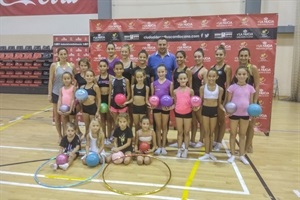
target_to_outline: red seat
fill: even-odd
[[[24,53],[24,57],[22,58],[27,59],[29,60],[32,59],[32,53]]]
[[[33,54],[33,59],[38,59],[42,57],[42,53],[37,52]]]
[[[4,61],[5,60],[12,60],[14,57],[14,53],[5,53]]]
[[[14,58],[15,59],[19,60],[23,58],[23,53],[15,53]]]
[[[5,53],[0,53],[0,58],[2,61],[5,57]]]

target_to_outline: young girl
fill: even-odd
[[[62,135],[61,118],[57,111],[57,106],[60,88],[63,86],[62,75],[65,71],[67,71],[74,75],[75,73],[75,68],[73,64],[68,62],[67,61],[68,53],[66,48],[58,48],[57,52],[58,56],[58,62],[52,63],[50,67],[48,90],[48,99],[52,104],[53,102],[53,112],[55,123],[56,129],[58,133],[59,137],[59,142],[61,141]]]
[[[127,104],[129,103],[130,97],[130,89],[129,80],[122,76],[124,69],[123,63],[119,61],[118,60],[115,64],[114,69],[115,77],[114,77],[110,80],[109,87],[109,99],[108,104],[114,122],[116,122],[118,115],[118,114],[127,112]],[[118,94],[124,94],[126,97],[126,102],[122,105],[118,105],[115,101],[115,96]]]
[[[122,113],[118,115],[116,122],[118,123],[118,127],[115,129],[113,134],[114,140],[114,146],[111,150],[113,154],[114,153],[121,151],[125,154],[123,155],[131,155],[132,151],[133,151],[132,144],[132,140],[133,136],[131,128],[130,129],[128,125],[129,123],[129,117],[127,113]],[[123,161],[124,164],[127,165],[131,162],[131,156],[127,156],[129,157],[125,157]],[[111,154],[110,157],[109,156],[108,160],[111,160]]]
[[[203,49],[199,48],[194,52],[194,58],[195,64],[196,65],[191,68],[192,76],[192,88],[194,92],[194,95],[199,96],[200,96],[200,87],[207,82],[207,71],[208,71],[203,65],[204,57],[204,53]],[[203,141],[204,137],[204,131],[202,119],[201,110],[197,110],[192,112],[192,118],[191,139],[191,143],[193,147],[198,148],[202,147],[204,145]],[[200,124],[200,138],[198,142],[196,144],[196,133],[198,128],[198,124]]]
[[[178,83],[178,78],[179,74],[183,72],[187,74],[188,80],[187,78],[188,83],[187,81],[188,86],[191,86],[192,84],[192,75],[190,69],[185,65],[186,57],[186,53],[184,51],[180,50],[181,51],[177,51],[175,55],[176,57],[177,67],[173,72],[173,79],[174,89],[177,89],[180,85],[179,81]]]
[[[232,102],[236,104],[238,110],[230,116],[230,145],[231,155],[227,162],[232,163],[235,159],[234,152],[235,154],[235,143],[237,133],[237,129],[239,129],[238,133],[239,135],[239,151],[240,159],[244,164],[248,165],[249,163],[245,157],[245,153],[246,133],[248,128],[249,122],[249,116],[247,112],[247,109],[250,104],[253,103],[253,97],[255,90],[253,86],[250,85],[246,82],[249,75],[246,67],[239,67],[236,72],[235,76],[237,80],[237,83],[235,83],[228,88],[228,102]]]
[[[109,87],[109,81],[112,80],[113,76],[109,74],[108,73],[108,61],[105,59],[99,61],[98,69],[100,73],[99,75],[95,77],[95,81],[96,81],[100,89],[101,97],[101,103],[106,103],[108,106],[109,92],[110,94]],[[109,144],[111,143],[110,141],[111,135],[113,128],[113,121],[111,116],[109,112],[105,113],[100,113],[101,119],[101,123],[102,131],[103,131],[106,138],[105,140],[105,144]]]
[[[90,69],[90,63],[88,59],[87,58],[83,58],[78,61],[79,71],[79,73],[75,74],[74,78],[75,80],[75,86],[76,88],[80,88],[81,86],[86,85],[85,74],[88,69]],[[79,102],[75,99],[75,106],[74,110],[76,114],[81,111],[82,108],[81,107]],[[79,128],[78,124],[78,120],[76,116],[75,115],[75,120],[74,122],[77,128],[77,132],[81,138],[82,134],[83,135]]]
[[[225,110],[222,104],[222,102],[223,88],[219,86],[215,83],[218,78],[218,71],[213,68],[212,68],[208,71],[207,76],[207,84],[204,85],[200,87],[200,96],[203,102],[202,103],[202,111],[201,109],[203,119],[203,123],[205,135],[205,155],[199,157],[199,160],[205,160],[210,158],[214,161],[218,160],[211,154],[212,148],[213,134],[215,130],[217,123],[217,118],[219,113],[218,110],[219,109],[223,111]]]
[[[89,155],[90,152],[94,152],[98,154],[100,159],[100,163],[102,163],[103,162],[102,157],[106,157],[106,155],[104,149],[104,142],[105,138],[104,134],[101,129],[100,123],[98,120],[94,119],[92,119],[89,128],[90,126],[90,131],[87,135],[86,148],[86,155],[85,155],[81,158],[84,165],[86,165],[86,156]]]
[[[87,70],[85,76],[85,77],[87,84],[82,86],[81,88],[85,89],[87,91],[88,95],[88,99],[83,102],[81,102],[82,106],[83,118],[85,125],[85,133],[81,138],[82,140],[86,138],[86,136],[89,131],[89,125],[92,119],[97,118],[99,118],[99,109],[101,102],[101,96],[100,90],[97,84],[94,83],[94,79],[95,75],[93,71],[91,70]]]
[[[121,60],[119,60],[123,63],[124,69],[123,74],[122,74],[125,78],[129,80],[129,84],[131,87],[132,73],[133,70],[136,66],[136,64],[131,61],[130,58],[130,48],[129,44],[124,44],[121,48]],[[133,125],[133,117],[132,106],[129,102],[127,111],[128,113],[130,118],[130,122],[129,126],[132,127]]]
[[[144,84],[150,88],[151,86],[151,84],[154,80],[154,70],[149,66],[147,66],[148,53],[144,49],[139,52],[138,57],[139,65],[137,67],[133,68],[132,77],[132,83],[137,83],[136,79],[134,75],[136,70],[141,69],[145,71],[146,77],[144,80]]]
[[[218,74],[218,78],[216,82],[220,87],[222,87],[224,92],[222,96],[222,102],[223,104],[225,100],[226,102],[226,88],[228,88],[230,84],[231,80],[232,72],[231,67],[227,64],[225,62],[226,51],[224,45],[220,45],[217,49],[215,53],[216,60],[217,64],[212,67],[216,69]],[[225,122],[225,113],[221,110],[219,108],[218,113],[218,120],[215,133],[214,142],[214,150],[219,151],[222,146],[222,140],[224,136],[225,132],[226,125]]]
[[[248,73],[249,73],[249,77],[247,83],[251,85],[255,88],[256,91],[259,91],[259,88],[260,76],[257,68],[258,67],[250,63],[250,50],[247,48],[243,48],[241,49],[240,49],[238,54],[239,64],[240,66],[247,67]],[[252,118],[250,122],[247,130],[246,139],[246,144],[245,148],[246,152],[251,153],[253,152],[253,147],[252,143],[254,135],[254,126],[256,122],[256,118]],[[253,101],[254,103],[258,102],[258,98],[259,94],[260,93],[256,92],[253,97]]]
[[[80,139],[75,133],[76,129],[74,124],[69,122],[69,123],[66,124],[66,134],[62,139],[59,146],[60,146],[58,155],[63,154],[63,153],[68,155],[68,163],[67,163],[60,165],[55,164],[57,163],[53,163],[49,166],[54,170],[56,170],[59,168],[58,167],[64,170],[67,170],[68,168],[78,156],[79,154],[78,150],[79,151],[81,147],[80,144]]]
[[[115,75],[114,72],[114,66],[117,61],[120,61],[116,54],[115,49],[115,44],[112,42],[108,42],[106,46],[106,51],[108,56],[107,59],[109,68],[108,69],[108,73],[111,75]]]
[[[156,148],[156,137],[155,132],[151,129],[150,128],[150,121],[148,117],[144,116],[140,119],[140,123],[141,129],[138,130],[136,135],[135,142],[135,153],[142,153],[149,154],[153,153]],[[151,159],[150,157],[142,156],[137,156],[137,161],[138,165],[142,165],[144,163],[145,165],[149,165],[151,163]],[[145,152],[141,152],[139,149],[139,145],[141,142],[145,142],[149,144],[150,148],[149,150]]]
[[[85,74],[88,69],[90,69],[90,64],[88,59],[87,58],[83,58],[78,61],[79,71],[80,69],[79,73],[75,74],[74,78],[75,78],[76,81],[75,84],[77,87],[77,88],[81,88],[81,86],[86,85]]]
[[[165,148],[166,144],[167,130],[167,125],[169,122],[169,116],[171,107],[164,107],[160,104],[155,108],[153,110],[154,118],[156,126],[156,130],[157,138],[158,149],[155,152],[156,155],[162,154],[163,155],[167,155],[167,152]],[[151,85],[151,95],[155,95],[159,97],[160,98],[165,95],[172,95],[173,88],[173,84],[170,80],[166,79],[167,71],[166,66],[162,64],[158,66],[157,70],[158,80],[154,81]]]
[[[186,86],[186,85],[188,81],[188,77],[186,73],[183,72],[178,75],[178,79],[177,80],[179,84],[178,88],[174,90],[175,115],[176,125],[177,130],[178,150],[176,157],[178,157],[187,158],[189,142],[190,138],[189,134],[191,127],[192,115],[191,98],[194,94],[193,90]],[[184,149],[180,148],[182,147],[182,139],[184,139],[185,147]]]
[[[57,106],[57,110],[58,114],[62,116],[63,130],[63,135],[65,135],[66,124],[71,121],[72,123],[74,120],[75,116],[75,112],[73,112],[74,102],[75,87],[72,83],[73,76],[72,75],[70,72],[64,72],[62,76],[64,86],[60,89],[60,92]],[[60,110],[60,109],[62,105],[70,107],[69,108],[69,110],[65,112]]]
[[[129,103],[133,103],[132,107],[133,109],[133,117],[135,128],[136,131],[140,129],[140,121],[146,114],[147,110],[147,106],[151,106],[150,105],[148,101],[149,95],[149,87],[144,84],[144,80],[146,76],[145,71],[140,69],[135,71],[135,77],[137,81],[137,83],[131,86],[131,89],[132,97]]]

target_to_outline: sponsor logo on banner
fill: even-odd
[[[142,29],[156,29],[156,24],[155,24],[151,22],[147,22],[142,25]]]
[[[271,74],[272,70],[272,69],[267,67],[263,65],[259,68],[258,69],[259,73],[262,74]]]
[[[260,100],[259,98],[258,103],[263,109],[264,105],[264,101],[261,99]]]
[[[82,52],[83,50],[79,48],[78,48],[74,51],[77,52]]]
[[[211,57],[207,56],[205,56],[203,60],[203,62],[211,62]]]
[[[192,51],[192,47],[188,45],[185,43],[181,44],[183,45],[177,46],[177,51],[181,50],[186,51]]]
[[[229,31],[224,32],[214,33],[214,38],[217,39],[227,39],[232,38],[233,34],[233,32]]]
[[[243,41],[245,42],[241,42],[240,45],[240,50],[242,48],[246,48],[248,44],[246,43],[248,42]]]
[[[63,37],[62,36],[61,41],[67,41],[69,40],[65,37]]]
[[[95,47],[95,50],[98,51],[103,51],[102,46],[101,44],[97,44]]]
[[[131,34],[129,35],[124,35],[124,39],[125,41],[134,40],[139,40],[139,34]]]
[[[186,21],[188,20],[184,20],[181,22],[177,23],[177,28],[183,29],[188,28],[193,28],[193,23]]]
[[[267,114],[263,114],[263,113],[260,115],[259,116],[260,119],[265,119],[265,121],[268,117]]]
[[[258,128],[260,128],[262,125],[262,123],[257,121],[256,122],[254,126]]]
[[[205,19],[203,21],[202,19],[200,26],[202,27],[200,28],[205,28],[209,27],[208,23],[209,25],[209,20]]]
[[[262,38],[270,38],[269,31],[268,29],[264,29],[260,31],[262,32],[260,34]]]
[[[236,55],[234,58],[234,62],[237,62],[238,64],[239,60],[239,59]]]
[[[264,18],[257,21],[257,25],[260,26],[274,26],[275,25],[275,21],[272,19],[267,18],[269,17],[264,17]]]
[[[100,60],[105,59],[106,59],[106,57],[101,55],[102,54],[97,54],[96,56],[92,56],[93,61],[98,63]]]
[[[268,41],[264,41],[260,44],[257,44],[256,46],[256,50],[273,50],[273,44],[271,43],[266,42]]]
[[[216,27],[232,27],[233,26],[233,22],[229,20],[228,20],[225,18],[224,18],[220,21],[216,22]]]
[[[3,11],[0,16],[10,16],[29,15],[33,15],[66,14],[73,14],[78,13],[76,14],[87,13],[97,13],[97,0],[90,1],[88,6],[85,1],[81,0],[0,0],[1,11]]]
[[[115,45],[115,49],[118,53],[119,51],[120,53],[122,46],[117,45],[119,44],[114,43]]]
[[[97,31],[102,30],[102,24],[100,22],[96,24],[95,28]]]
[[[135,45],[133,44],[129,44],[130,51],[133,52],[135,51]]]
[[[119,40],[118,37],[118,33],[113,33],[112,36],[111,40],[112,39],[114,41],[118,41]]]
[[[267,62],[268,60],[267,61],[268,55],[266,53],[262,53],[260,56],[260,61],[263,62]]]
[[[132,21],[128,23],[127,28],[130,29],[135,29],[135,23],[136,22]]]
[[[207,45],[208,47],[207,43],[200,43],[200,48],[204,50],[207,50]]]
[[[259,89],[259,97],[269,97],[270,95],[270,93],[269,92],[264,90],[265,89]]]
[[[247,17],[243,17],[241,20],[241,25],[246,26],[248,26],[249,19]]]
[[[135,57],[135,56],[131,54],[130,56],[130,60],[135,63],[139,62],[138,61],[138,57]]]
[[[254,33],[249,31],[246,29],[245,29],[241,32],[237,33],[236,38],[239,39],[246,39],[253,38],[254,37]]]
[[[200,34],[200,38],[205,38],[203,39],[209,38],[210,34],[209,32],[203,33],[203,32]]]
[[[113,23],[108,26],[108,30],[121,30],[122,28],[122,26],[115,21],[113,21]]]
[[[230,51],[231,49],[231,45],[229,44],[227,44],[223,42],[219,44],[219,45],[215,46],[215,50],[216,50],[220,47],[218,46],[221,45],[223,45],[226,51]]]
[[[94,42],[106,41],[106,39],[105,35],[101,34],[97,34],[95,37],[94,35],[92,39],[93,41]]]
[[[168,21],[164,21],[163,24],[163,28],[168,29],[169,29],[171,24],[170,25],[170,21],[166,20]]]
[[[148,51],[152,52],[150,51],[155,52],[156,51],[156,47],[152,45],[149,43],[147,44],[145,45],[147,46],[143,46],[142,49],[145,49],[148,53]]]
[[[260,77],[260,83],[261,85],[265,85],[266,83],[266,78],[264,77]]]

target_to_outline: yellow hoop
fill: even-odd
[[[159,161],[164,164],[167,168],[169,172],[169,176],[168,179],[165,184],[161,187],[157,189],[147,192],[140,192],[134,193],[124,192],[116,189],[112,187],[106,182],[105,177],[105,172],[108,167],[112,162],[108,163],[106,167],[104,168],[102,172],[102,176],[103,182],[108,189],[116,193],[125,195],[130,196],[148,195],[156,193],[164,189],[170,181],[172,176],[171,170],[169,166],[163,161],[162,160],[150,155],[136,154],[133,154],[129,155],[125,155],[124,157],[140,156],[149,157]],[[118,157],[117,159],[119,159]]]

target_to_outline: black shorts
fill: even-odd
[[[165,114],[169,115],[170,113],[170,111],[161,110],[157,109],[153,109],[153,114],[158,113]]]
[[[51,102],[55,104],[57,104],[58,103],[59,95],[52,93],[51,97],[52,96]]]
[[[97,107],[95,103],[94,104],[88,105],[82,105],[82,112],[85,113],[89,114],[90,115],[95,115],[97,111]]]
[[[245,120],[249,120],[250,117],[248,116],[239,116],[233,115],[229,117],[229,119],[234,120],[241,120],[239,119]]]
[[[202,113],[201,111],[202,116],[205,116],[211,118],[217,117],[218,110],[218,106],[212,107],[206,106],[202,106]]]
[[[141,106],[139,106],[132,104],[132,113],[135,114],[146,114],[147,112],[147,105],[146,104]]]
[[[108,95],[101,95],[101,103],[105,103],[108,104]]]
[[[175,113],[175,117],[180,118],[192,118],[192,112],[185,114],[180,114],[176,112]]]

